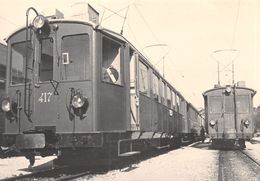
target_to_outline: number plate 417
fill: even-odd
[[[51,101],[51,98],[53,94],[52,92],[45,92],[41,93],[41,94],[38,100],[40,103],[46,103]]]

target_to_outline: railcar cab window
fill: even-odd
[[[123,74],[122,67],[122,62],[121,51],[122,49],[120,44],[108,38],[104,37],[102,39],[102,81],[112,83],[112,84],[123,85],[122,72]]]
[[[159,77],[157,76],[153,73],[152,76],[152,80],[153,84],[152,89],[152,96],[154,99],[155,100],[158,102],[159,102]]]
[[[27,49],[27,61],[28,67],[32,67],[33,54],[31,41],[28,41],[27,45],[25,41],[23,42],[15,43],[11,45],[11,85],[22,84],[24,83],[25,72],[26,54],[26,47]],[[31,82],[32,78],[32,71],[28,71],[27,74],[28,74],[27,81],[27,82]],[[27,47],[28,45],[28,49]]]
[[[222,97],[220,96],[210,96],[209,99],[209,112],[212,113],[222,113],[223,104],[222,99]]]
[[[62,56],[61,75],[61,80],[89,80],[90,78],[90,44],[89,35],[87,34],[81,34],[77,35],[73,35],[65,36],[62,39]]]
[[[49,38],[50,39],[42,39],[40,43],[41,45],[41,60],[39,64],[39,80],[42,81],[48,81],[53,79],[53,40]]]
[[[148,67],[141,62],[140,60],[139,62],[139,91],[144,94],[147,95],[148,95]]]
[[[232,95],[228,95],[230,96],[225,96],[224,102],[225,104],[225,113],[234,113],[234,96]]]
[[[250,100],[248,95],[239,95],[237,96],[236,97],[236,102],[237,112],[240,113],[249,113],[250,109],[249,111],[250,105]]]

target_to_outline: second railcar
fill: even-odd
[[[213,89],[208,90],[203,94],[204,98],[205,106],[205,115],[208,132],[211,137],[212,141],[212,147],[219,148],[245,148],[245,141],[251,139],[253,135],[254,128],[253,115],[253,98],[256,93],[253,89],[234,85],[236,86],[229,86],[217,87]]]

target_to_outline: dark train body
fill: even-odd
[[[6,96],[2,106],[5,111],[5,128],[2,137],[2,146],[15,148],[29,159],[33,165],[35,154],[45,156],[57,154],[61,160],[69,159],[73,160],[78,158],[82,161],[96,161],[99,157],[112,158],[136,154],[151,148],[163,148],[178,145],[183,139],[197,135],[201,120],[197,110],[189,103],[183,97],[179,92],[164,79],[140,52],[121,35],[98,26],[91,22],[79,20],[51,19],[47,20],[43,17],[36,16],[32,26],[18,30],[7,39],[8,49]],[[40,29],[38,25],[44,22]],[[26,42],[26,30],[28,34]]]
[[[255,108],[254,109],[254,116],[255,128],[255,132],[258,137],[260,133],[260,106],[259,106]]]
[[[215,148],[231,149],[234,148],[245,148],[245,141],[250,140],[253,136],[254,131],[253,108],[253,96],[257,93],[253,90],[238,84],[238,86],[225,86],[223,87],[219,86],[213,89],[207,91],[203,94],[205,103],[205,119],[208,131],[209,134],[212,140],[212,147]]]
[[[7,46],[4,44],[0,42],[0,102],[2,102],[2,100],[5,94],[5,86],[6,72],[6,68],[7,52]],[[0,109],[0,133],[3,133],[4,129],[4,113],[2,109]],[[1,139],[0,141],[1,143]]]

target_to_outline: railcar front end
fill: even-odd
[[[6,117],[5,124],[5,130],[1,137],[3,141],[2,146],[11,148],[14,147],[20,151],[33,162],[34,155],[39,154],[43,156],[55,154],[61,150],[80,148],[102,148],[110,141],[109,137],[123,138],[130,136],[127,132],[127,121],[126,123],[128,97],[124,80],[125,75],[123,71],[125,65],[123,60],[126,59],[126,47],[123,42],[103,33],[95,29],[94,24],[82,21],[57,19],[58,20],[48,20],[43,16],[37,15],[32,24],[13,33],[7,40],[8,46],[8,55],[6,95],[2,105]],[[106,75],[100,71],[102,68],[106,71]],[[108,134],[113,131],[116,133]]]

